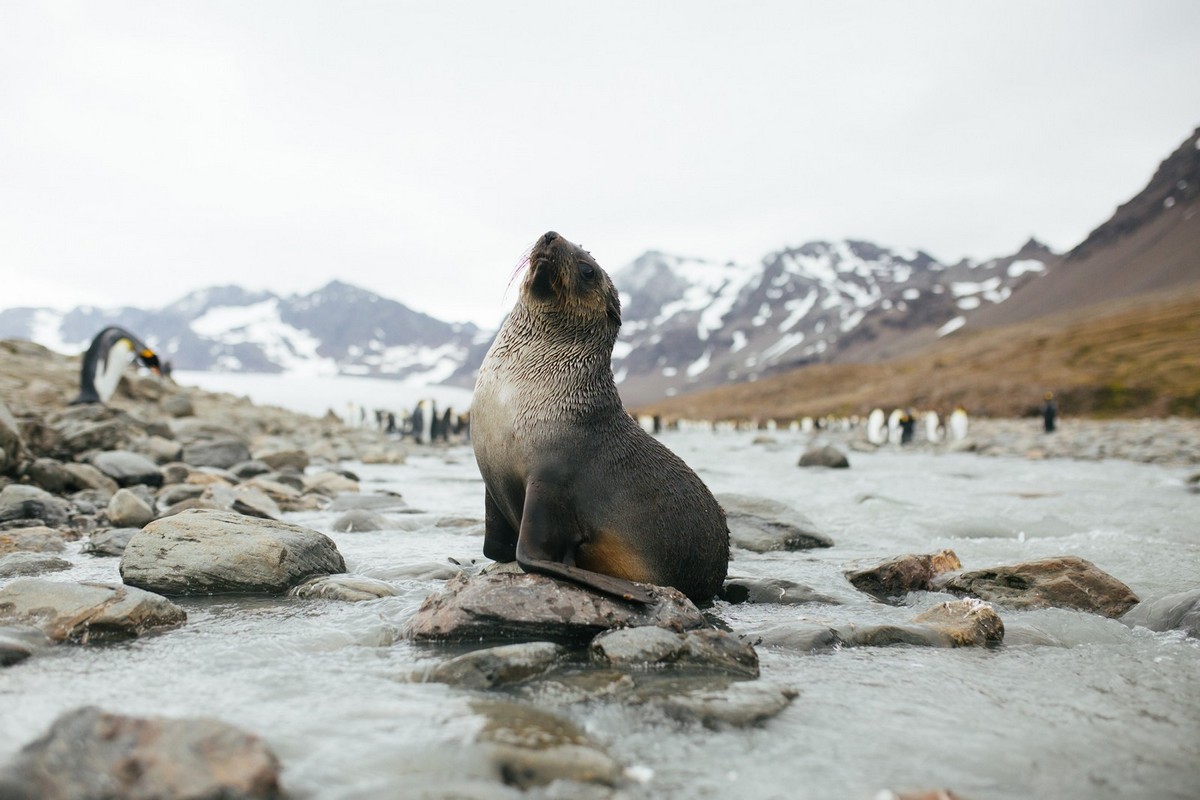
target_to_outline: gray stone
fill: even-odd
[[[561,662],[567,650],[559,645],[547,642],[528,642],[481,649],[451,659],[437,664],[414,677],[419,681],[444,683],[474,689],[486,689],[518,683],[543,674]]]
[[[137,637],[149,630],[180,625],[186,620],[186,612],[161,596],[130,587],[97,583],[67,583],[34,578],[17,578],[0,589],[0,624],[30,625],[39,628],[52,640],[85,643],[95,640],[117,640]]]
[[[110,495],[116,492],[119,487],[118,483],[91,464],[67,462],[62,465],[64,470],[71,475],[74,482],[74,486],[82,490],[90,489],[104,491]]]
[[[1138,598],[1128,586],[1084,559],[1073,556],[1059,556],[1013,565],[938,576],[932,584],[935,589],[961,595],[967,595],[1012,608],[1021,609],[1053,607],[1068,608],[1100,614],[1114,618],[1121,616],[1138,603]]]
[[[589,648],[593,661],[606,666],[631,667],[670,666],[723,672],[744,677],[757,677],[759,673],[758,657],[752,646],[723,631],[710,628],[679,633],[652,626],[633,628],[624,628],[603,633],[594,638]]]
[[[68,503],[35,486],[11,484],[0,490],[0,523],[17,520],[37,520],[50,527],[58,527],[65,526],[69,520],[70,508]]]
[[[94,800],[122,798],[137,800],[278,800],[284,796],[279,783],[280,761],[259,738],[218,720],[203,718],[137,718],[107,713],[93,706],[67,711],[54,722],[48,732],[22,749],[0,773],[0,795],[7,800]]]
[[[132,446],[134,451],[145,455],[159,465],[179,461],[182,453],[182,446],[179,442],[159,436],[152,436]]]
[[[372,600],[397,595],[396,589],[392,585],[380,580],[359,575],[345,574],[332,574],[312,578],[289,590],[288,594],[296,597],[312,599],[325,599],[358,602]]]
[[[779,648],[809,653],[828,651],[841,645],[842,641],[836,630],[826,625],[799,621],[788,621],[757,631],[746,636],[754,645]]]
[[[831,445],[811,448],[803,453],[797,464],[801,467],[847,468],[850,466],[847,456],[837,448]]]
[[[191,397],[185,393],[180,393],[164,397],[160,404],[164,412],[170,416],[176,418],[191,417],[195,415],[195,410]]]
[[[322,495],[329,498],[334,498],[343,493],[359,491],[358,482],[332,470],[311,475],[303,476],[304,491]]]
[[[818,531],[812,521],[800,512],[785,504],[768,498],[734,494],[721,494],[716,497],[726,513],[732,544],[740,548],[756,552],[767,552],[783,550],[798,550],[833,546],[833,540]]]
[[[0,627],[0,667],[9,666],[23,661],[32,656],[52,642],[37,628],[27,627]]]
[[[656,600],[652,605],[642,605],[610,598],[577,586],[535,574],[492,573],[469,577],[461,575],[451,579],[441,591],[429,596],[408,623],[407,634],[416,640],[542,640],[586,642],[605,630],[622,627],[657,625],[679,630],[707,627],[705,618],[683,594],[669,587],[647,587]]]
[[[107,506],[106,513],[111,524],[118,527],[127,528],[140,528],[152,520],[156,516],[153,508],[138,495],[126,488],[121,488],[113,495]]]
[[[0,556],[0,579],[18,576],[38,575],[43,573],[60,571],[71,568],[71,563],[63,559],[48,553],[22,552],[15,552]]]
[[[184,447],[182,461],[194,467],[210,466],[226,469],[250,459],[250,451],[245,442],[235,436],[223,436],[218,438],[193,442]]]
[[[861,626],[853,625],[841,626],[836,630],[845,647],[908,645],[936,647],[986,646],[1001,643],[1004,635],[1004,627],[1000,618],[990,606],[976,600],[944,602],[914,618],[910,624]]]
[[[156,505],[163,508],[167,508],[183,501],[199,497],[205,493],[207,487],[201,485],[184,483],[174,483],[162,488],[156,497]]]
[[[65,548],[65,538],[57,530],[43,526],[34,526],[0,531],[0,554],[22,551],[33,552],[62,552]]]
[[[255,454],[254,458],[266,464],[273,470],[281,470],[290,469],[302,472],[309,467],[309,456],[304,451],[296,449],[285,449],[281,450],[266,451]]]
[[[164,484],[181,484],[187,482],[191,469],[187,464],[180,462],[172,462],[162,465],[161,469],[164,480]]]
[[[192,509],[152,522],[132,538],[122,557],[120,573],[127,584],[171,595],[227,593],[257,593],[280,594],[316,575],[345,572],[345,563],[335,544],[323,534],[292,524],[249,517],[233,512]]]
[[[72,475],[61,462],[55,459],[42,457],[36,459],[25,468],[25,476],[35,485],[53,494],[63,494],[71,490],[83,488],[77,484]]]
[[[787,708],[798,695],[797,691],[761,681],[740,681],[718,690],[697,690],[678,695],[664,697],[657,702],[668,715],[681,721],[696,721],[711,729],[718,730],[745,728],[761,725]]]
[[[1135,606],[1121,618],[1124,623],[1142,626],[1154,631],[1182,630],[1191,638],[1200,638],[1200,588],[1170,595],[1151,601],[1142,602]]]
[[[251,459],[251,460],[241,462],[230,467],[229,470],[240,479],[245,480],[259,475],[263,475],[271,472],[272,468],[260,460]]]
[[[332,511],[366,510],[375,511],[398,510],[407,509],[407,504],[399,494],[385,493],[362,494],[354,493],[338,494],[328,508]]]
[[[157,487],[163,484],[163,473],[156,463],[142,455],[128,451],[106,451],[98,454],[91,459],[93,465],[103,473],[117,482],[119,486],[125,487],[138,484],[145,484]]]
[[[776,604],[791,605],[812,603],[839,604],[837,599],[817,592],[811,588],[786,579],[767,578],[731,577],[726,580],[719,595],[720,599],[735,604],[745,603],[758,604]]]
[[[945,549],[935,554],[907,555],[894,558],[872,567],[846,573],[847,579],[860,591],[882,600],[904,596],[912,591],[927,591],[931,589],[934,577],[962,568],[957,555],[951,550]]]
[[[363,509],[358,509],[345,512],[332,523],[331,529],[338,532],[360,532],[384,530],[389,527],[387,519],[379,513]]]
[[[132,537],[139,532],[140,528],[117,528],[97,531],[92,533],[82,546],[81,552],[97,556],[120,556],[124,551]]]

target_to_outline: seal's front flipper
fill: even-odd
[[[510,562],[516,559],[518,533],[505,517],[489,491],[485,489],[485,538],[483,548],[483,552],[486,557],[498,562]]]
[[[576,521],[571,505],[561,489],[537,480],[531,480],[527,486],[520,531],[516,548],[516,560],[524,570],[556,577],[620,599],[646,604],[655,602],[654,597],[642,587],[628,580],[587,570],[574,566],[575,551],[579,544]]]

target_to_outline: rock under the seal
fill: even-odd
[[[186,612],[161,596],[130,587],[87,582],[81,583],[59,582],[35,578],[19,578],[0,588],[0,623],[35,626],[55,641],[71,641],[83,643],[90,641],[134,638],[154,628],[178,626],[186,621]]]
[[[417,640],[539,640],[587,642],[601,632],[615,628],[657,625],[679,631],[707,627],[708,623],[696,607],[681,593],[670,587],[646,587],[657,601],[649,606],[626,602],[541,575],[503,572],[472,576],[460,575],[450,580],[442,590],[429,596],[408,623],[407,634]]]
[[[811,448],[805,451],[799,459],[798,466],[803,467],[811,467],[815,466],[831,468],[846,468],[850,466],[847,456],[837,448],[831,445]]]
[[[726,513],[731,542],[738,547],[756,552],[763,552],[831,547],[834,543],[829,537],[817,531],[815,525],[804,514],[781,502],[768,498],[736,494],[721,494],[716,497]]]
[[[154,517],[155,513],[150,504],[146,503],[140,496],[126,488],[121,488],[113,495],[108,504],[106,511],[109,521],[116,527],[123,527],[139,528],[151,521]]]
[[[1163,597],[1156,600],[1140,603],[1121,618],[1123,622],[1143,626],[1155,631],[1181,630],[1193,638],[1200,638],[1200,588]]]
[[[899,556],[872,567],[845,573],[849,582],[862,592],[882,600],[903,596],[912,591],[928,591],[934,578],[939,575],[962,568],[957,555],[951,550],[945,549],[935,554],[914,554]]]
[[[153,521],[131,539],[122,557],[120,571],[125,583],[170,595],[226,593],[260,593],[279,594],[313,576],[346,572],[344,560],[333,541],[323,534],[297,525],[245,516],[234,512],[191,509]]]
[[[833,604],[841,603],[835,598],[821,594],[809,587],[786,579],[770,578],[729,577],[719,593],[720,599],[733,604],[747,603],[756,604],[780,604],[791,605],[812,603]]]
[[[759,673],[758,656],[751,645],[726,632],[712,628],[679,633],[651,626],[608,631],[597,636],[591,643],[590,650],[593,660],[604,665],[622,667],[673,666],[718,671],[745,677],[757,677]]]
[[[138,718],[109,713],[90,706],[65,712],[52,725],[48,732],[22,749],[0,773],[0,795],[8,800],[98,800],[105,798],[172,800],[278,800],[283,797],[279,783],[280,761],[259,738],[220,721],[206,718]]]
[[[398,594],[392,585],[381,580],[359,575],[345,574],[334,574],[314,577],[289,590],[289,594],[301,598],[338,600],[352,602],[372,600]]]
[[[0,579],[24,575],[34,575],[68,569],[72,566],[70,562],[48,553],[20,552],[15,552],[0,556]]]
[[[933,588],[955,594],[971,596],[1016,609],[1053,607],[1068,608],[1100,614],[1114,618],[1121,616],[1138,603],[1138,598],[1128,586],[1084,559],[1073,556],[1059,556],[1011,565],[944,575],[934,580]]]
[[[485,689],[517,683],[545,673],[560,662],[566,653],[566,648],[550,642],[529,642],[492,647],[474,651],[437,664],[414,677],[418,681],[444,683],[474,689]]]

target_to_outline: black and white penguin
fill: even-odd
[[[114,393],[126,367],[133,361],[149,368],[157,374],[161,374],[159,357],[135,336],[120,327],[111,326],[103,329],[95,337],[84,355],[81,370],[81,389],[79,395],[71,404],[106,403]]]

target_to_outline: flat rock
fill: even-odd
[[[160,596],[131,587],[88,582],[80,583],[59,582],[35,578],[17,578],[0,589],[0,624],[35,626],[53,640],[85,643],[96,640],[114,640],[135,638],[152,629],[177,626],[186,622],[186,614],[182,609]]]
[[[120,486],[124,487],[139,484],[144,484],[156,487],[163,484],[163,473],[157,464],[143,455],[129,451],[113,450],[96,454],[90,462],[104,474],[114,480]]]
[[[126,798],[134,800],[278,800],[284,796],[279,784],[280,761],[259,738],[218,720],[203,718],[139,718],[107,713],[93,706],[67,711],[54,722],[48,732],[22,749],[0,773],[0,796],[10,800],[99,800],[103,798]]]
[[[91,464],[75,462],[63,463],[63,470],[69,474],[73,480],[75,488],[83,490],[91,489],[104,491],[110,494],[115,493],[119,487],[118,483]]]
[[[540,640],[586,642],[607,629],[655,625],[679,631],[707,627],[707,622],[697,608],[681,593],[669,587],[647,587],[656,600],[655,604],[645,605],[613,599],[577,586],[536,574],[493,573],[473,576],[460,575],[450,580],[442,590],[429,596],[408,623],[407,634],[415,640]]]
[[[786,579],[769,578],[731,577],[726,580],[719,594],[720,599],[735,604],[747,603],[756,604],[776,604],[791,605],[812,603],[839,604],[837,599],[817,592],[809,587]]]
[[[397,595],[397,591],[392,585],[380,580],[360,575],[344,574],[333,574],[311,578],[289,590],[289,595],[301,598],[338,600],[352,602],[359,602]]]
[[[140,528],[152,520],[155,515],[153,508],[142,497],[126,488],[121,488],[113,495],[106,508],[106,514],[111,524],[118,527],[125,527]]]
[[[250,450],[246,443],[236,436],[219,436],[211,439],[196,441],[184,446],[183,450],[182,461],[194,467],[215,467],[227,469],[251,458]]]
[[[132,449],[136,452],[141,453],[160,465],[179,461],[182,454],[182,445],[177,441],[159,436],[151,436],[146,439],[134,444]]]
[[[382,514],[366,509],[353,509],[342,514],[331,524],[331,530],[339,532],[363,532],[384,530],[389,527],[388,521]]]
[[[310,461],[308,454],[302,450],[296,449],[286,449],[282,450],[267,451],[256,454],[255,459],[266,464],[273,470],[279,470],[290,469],[302,472],[308,468]]]
[[[803,467],[847,468],[850,466],[847,456],[839,449],[831,445],[826,445],[807,449],[799,459],[798,466]]]
[[[92,532],[81,548],[81,552],[97,556],[120,556],[124,551],[132,537],[139,532],[141,528],[111,528]]]
[[[15,552],[0,556],[0,579],[18,576],[27,576],[59,571],[71,568],[71,563],[50,553],[36,552]]]
[[[568,651],[563,646],[548,642],[528,642],[494,647],[473,651],[434,665],[415,677],[417,681],[445,683],[472,689],[487,689],[518,683],[543,674],[561,662]]]
[[[1142,602],[1135,606],[1121,618],[1123,622],[1142,626],[1154,631],[1180,630],[1193,638],[1200,638],[1200,588],[1189,591],[1173,594],[1151,601]]]
[[[634,628],[623,628],[602,633],[594,638],[589,648],[593,661],[604,666],[623,667],[636,667],[669,666],[717,671],[745,677],[757,677],[759,673],[758,656],[751,645],[726,632],[710,628],[676,633],[653,625]]]
[[[833,540],[818,531],[813,523],[804,514],[781,502],[768,498],[736,494],[722,494],[717,496],[717,500],[725,510],[732,544],[740,548],[756,552],[809,549],[833,546]]]
[[[0,555],[15,552],[36,552],[45,553],[62,552],[65,548],[65,537],[55,529],[43,526],[34,526],[0,531]]]
[[[124,583],[169,595],[228,593],[256,593],[281,594],[312,576],[345,572],[345,563],[335,544],[324,534],[293,524],[244,516],[234,512],[190,509],[152,522],[131,539],[122,557],[120,570]]]
[[[0,489],[0,523],[18,520],[40,520],[45,526],[56,527],[65,526],[69,519],[70,507],[67,502],[36,486],[15,484],[11,484]]]
[[[881,600],[904,596],[912,591],[929,591],[935,576],[961,569],[961,563],[953,550],[945,549],[935,554],[910,554],[897,557],[870,568],[847,572],[845,577],[859,590]]]
[[[757,726],[776,716],[789,706],[799,693],[794,690],[761,681],[738,681],[722,689],[696,690],[678,695],[663,697],[658,703],[668,715],[681,721],[698,722],[711,729],[719,730],[742,728]]]
[[[359,482],[332,470],[302,477],[305,491],[325,496],[330,498],[334,498],[343,493],[359,491]]]
[[[241,462],[229,468],[229,471],[240,479],[245,480],[272,472],[272,468],[262,461],[256,459],[252,459],[247,461]]]
[[[360,494],[356,493],[344,493],[335,496],[328,509],[332,511],[347,511],[357,509],[375,511],[397,510],[406,509],[408,505],[399,494],[385,493]]]
[[[961,595],[971,596],[1011,608],[1020,609],[1052,607],[1067,608],[1101,614],[1113,618],[1121,616],[1138,603],[1138,598],[1126,585],[1085,559],[1073,556],[1059,556],[1002,567],[947,574],[932,582],[935,589]]]
[[[828,625],[801,621],[787,621],[744,635],[753,645],[778,648],[811,653],[831,650],[841,645],[842,641],[836,630]]]

